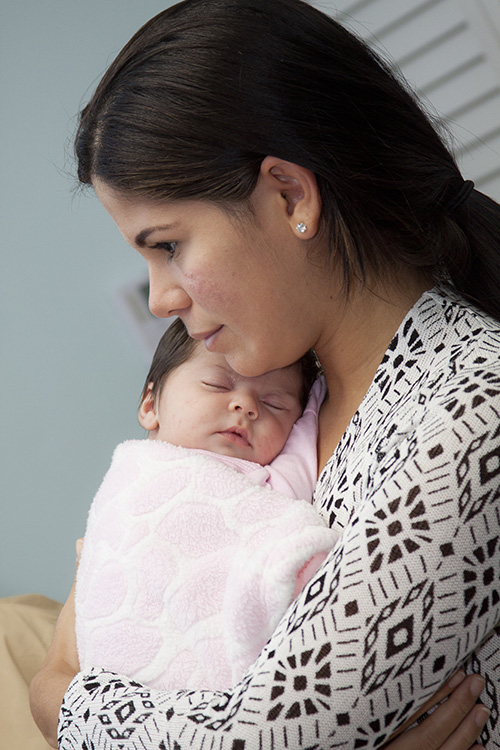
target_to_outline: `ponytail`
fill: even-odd
[[[453,285],[466,299],[500,322],[500,205],[488,196],[474,189],[459,206],[447,206],[447,238],[442,240],[444,269]]]

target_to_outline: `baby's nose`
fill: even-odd
[[[241,412],[250,419],[256,419],[259,414],[257,401],[250,393],[237,393],[233,399],[231,405],[231,409],[236,412]]]

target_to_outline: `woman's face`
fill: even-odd
[[[253,214],[238,219],[212,203],[197,201],[140,202],[126,199],[96,179],[94,186],[98,197],[115,222],[127,242],[141,253],[148,265],[150,284],[150,310],[158,317],[180,316],[193,338],[204,341],[207,350],[222,353],[235,371],[245,376],[254,376],[291,364],[315,344],[321,328],[319,289],[325,287],[325,274],[309,261],[307,243],[294,235],[279,193],[270,196],[257,185],[252,200]]]

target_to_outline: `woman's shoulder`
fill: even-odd
[[[379,368],[361,411],[367,413],[372,412],[371,402],[382,420],[395,411],[404,411],[432,396],[437,401],[444,399],[455,390],[470,393],[487,383],[491,386],[485,396],[496,397],[495,383],[500,384],[500,322],[491,317],[450,289],[438,286],[424,293],[407,315],[393,339]]]
[[[468,435],[478,434],[486,426],[491,437],[496,432],[492,428],[500,423],[500,323],[450,289],[436,287],[424,294],[409,314],[406,323],[399,331],[403,339],[395,348],[393,356],[401,358],[403,349],[408,350],[409,341],[413,346],[413,356],[405,361],[407,368],[405,376],[397,383],[392,379],[393,390],[397,389],[398,397],[386,396],[386,409],[378,409],[382,416],[384,440],[390,435],[405,439],[418,440],[426,444],[430,436],[439,432],[454,434],[460,433],[465,445]],[[372,428],[365,422],[365,428],[369,434]],[[377,435],[373,444],[378,445]]]
[[[496,403],[500,408],[500,323],[469,302],[450,290],[437,288],[427,293],[421,301],[420,310],[421,321],[425,321],[425,311],[432,310],[433,320],[425,327],[422,323],[423,357],[425,365],[418,391],[418,401],[421,405],[427,398],[432,400],[434,408],[441,406],[447,411],[462,413],[466,406],[477,410],[484,404]]]
[[[436,353],[447,348],[452,348],[458,360],[460,349],[465,356],[475,353],[479,365],[482,357],[500,363],[500,322],[452,289],[439,285],[425,292],[409,314],[421,330],[423,339]]]
[[[450,465],[462,455],[459,446],[465,449],[480,434],[484,436],[482,451],[494,442],[500,419],[500,324],[449,290],[437,288],[425,293],[409,313],[393,340],[366,396],[322,474],[315,493],[316,499],[338,495],[366,495],[368,478],[390,468],[404,467],[405,458],[433,454],[438,443],[446,450]]]

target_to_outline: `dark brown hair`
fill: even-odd
[[[189,359],[197,346],[204,346],[201,342],[197,341],[190,337],[184,324],[180,318],[176,318],[170,325],[162,336],[157,346],[140,398],[141,404],[145,397],[151,384],[151,393],[154,399],[158,398],[168,376],[171,372]],[[310,350],[295,363],[289,367],[299,367],[301,378],[301,387],[299,398],[302,410],[305,408],[311,387],[321,371],[319,364],[314,352]]]
[[[143,388],[140,399],[141,404],[148,391],[150,384],[152,384],[151,392],[155,400],[160,394],[168,374],[185,362],[190,358],[199,342],[190,337],[185,326],[180,318],[176,318],[169,326],[161,337],[154,354]]]
[[[126,196],[158,200],[182,198],[211,200],[228,207],[248,204],[264,157],[269,155],[291,161],[315,172],[322,200],[322,219],[333,258],[340,262],[347,287],[354,275],[365,280],[369,272],[379,277],[409,267],[429,278],[456,286],[464,295],[500,320],[500,205],[476,190],[454,212],[446,209],[464,182],[455,160],[406,84],[361,41],[332,19],[301,0],[185,0],[155,16],[130,41],[113,62],[81,116],[76,142],[79,181],[89,184],[95,176]]]

